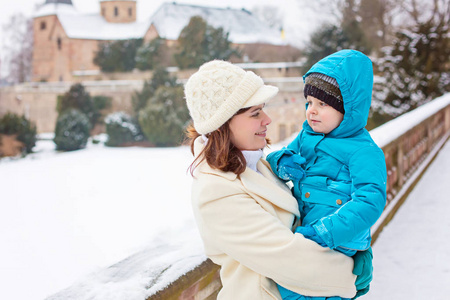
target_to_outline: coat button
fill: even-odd
[[[306,192],[305,195],[306,198],[309,198],[310,197],[310,193],[308,192]]]
[[[342,200],[341,199],[337,199],[336,202],[336,204],[341,205],[342,204]]]

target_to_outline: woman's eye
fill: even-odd
[[[253,117],[257,117],[261,114],[258,112],[256,113],[255,113],[251,116]]]

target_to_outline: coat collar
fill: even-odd
[[[299,217],[298,203],[289,190],[285,183],[278,179],[272,172],[269,164],[264,159],[260,159],[257,164],[257,168],[261,175],[247,167],[243,173],[238,176],[232,172],[225,172],[209,167],[209,165],[205,163],[200,164],[197,171],[203,173],[219,176],[231,181],[240,180],[244,186],[252,196],[254,196],[256,201],[262,198],[276,206],[277,206]],[[194,143],[194,153],[196,157],[204,147],[203,141],[200,136]]]
[[[257,165],[257,169],[262,173],[260,174],[248,168],[240,176],[241,181],[244,186],[249,192],[270,202],[274,205],[286,210],[299,217],[299,213],[298,204],[295,198],[292,196],[290,191],[286,184],[277,178],[272,172],[268,163],[264,159],[260,159]]]

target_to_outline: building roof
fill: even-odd
[[[120,40],[136,38],[143,38],[149,27],[149,24],[136,22],[130,23],[113,23],[107,22],[100,14],[80,14],[72,5],[62,4],[45,4],[37,10],[33,16],[34,18],[52,15],[57,15],[60,22],[65,32],[69,38],[78,39],[111,40]]]
[[[66,4],[73,5],[71,0],[46,0],[44,4],[49,4],[53,3],[60,4]]]
[[[34,17],[57,15],[60,22],[69,38],[80,39],[111,40],[119,40],[135,38],[142,38],[153,23],[160,37],[176,41],[182,30],[193,16],[201,16],[210,25],[214,27],[222,27],[229,35],[230,42],[241,44],[264,43],[279,45],[284,44],[279,31],[268,26],[248,11],[243,9],[220,8],[180,4],[174,2],[162,4],[159,8],[150,18],[143,22],[123,23],[108,23],[100,14],[81,14],[71,5],[53,0],[59,3],[47,3],[35,12]]]
[[[45,4],[40,6],[35,12],[33,15],[33,18],[52,15],[72,14],[78,14],[78,13],[72,4],[54,3],[48,3],[46,2]]]
[[[284,44],[279,31],[270,27],[261,21],[254,15],[250,12],[244,9],[221,8],[181,4],[173,2],[162,4],[150,19],[150,23],[154,24],[160,36],[167,39],[176,40],[184,27],[187,25],[191,17],[196,16],[201,16],[210,25],[214,27],[222,27],[227,32],[229,32],[229,38],[232,42],[241,44],[256,43]]]

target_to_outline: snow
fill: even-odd
[[[60,14],[74,15],[78,15],[77,11],[73,5],[60,3],[61,4],[49,4],[43,5],[33,13],[33,18],[46,16]]]
[[[104,40],[111,40],[134,39],[143,38],[150,25],[151,24],[138,22],[128,23],[109,23],[101,16],[97,14],[88,15],[80,14],[74,15],[58,14],[58,17],[66,33],[70,38]],[[95,31],[91,29],[95,27]]]
[[[375,243],[373,248],[374,256],[374,276],[370,292],[360,299],[369,300],[389,299],[430,300],[437,300],[448,299],[450,294],[450,255],[449,246],[450,219],[448,215],[450,208],[449,194],[450,190],[450,145],[448,141],[413,190],[390,223],[384,229]]]
[[[277,45],[283,44],[279,30],[271,28],[247,11],[242,9],[220,8],[173,3],[164,3],[160,7],[151,17],[147,17],[143,22],[123,23],[109,23],[99,14],[88,14],[78,13],[73,6],[65,4],[50,4],[44,5],[34,13],[34,17],[38,17],[50,15],[57,15],[68,37],[80,39],[111,40],[117,40],[135,38],[143,38],[152,23],[154,24],[160,37],[172,40],[177,40],[179,35],[192,16],[200,16],[206,20],[208,24],[214,27],[222,27],[225,31],[230,33],[228,38],[235,43],[269,43]]]
[[[51,134],[42,134],[34,153],[22,159],[0,159],[0,181],[2,185],[0,196],[0,282],[0,299],[35,300],[47,299],[51,300],[74,299],[141,300],[206,260],[195,224],[190,204],[191,177],[186,171],[193,158],[187,146],[168,148],[111,148],[90,143],[86,149],[65,153],[55,152]],[[375,278],[370,293],[364,299],[442,299],[450,292],[446,286],[450,279],[449,253],[446,248],[450,222],[445,213],[449,211],[449,182],[450,144],[447,143],[393,220],[382,232],[374,247]],[[403,118],[404,123],[395,125],[407,130],[448,101],[448,94],[424,106],[412,117]],[[377,143],[385,143],[398,135],[396,130],[380,129],[379,134],[387,135],[383,141],[378,138]],[[289,140],[271,146],[271,150],[280,149]]]
[[[220,27],[224,28],[225,32],[229,32],[229,38],[232,42],[245,44],[254,43],[269,43],[277,45],[284,44],[282,40],[280,31],[269,27],[253,15],[247,11],[242,9],[220,8],[172,3],[165,3],[160,7],[150,19],[155,26],[160,36],[167,39],[176,40],[180,34],[182,30],[193,16],[201,16],[210,25],[216,28]]]
[[[448,93],[431,101],[421,106],[420,108],[404,114],[385,124],[370,131],[372,137],[379,147],[383,147],[395,140],[405,132],[412,128],[424,120],[450,104],[450,93]]]
[[[201,241],[195,229],[190,203],[191,176],[186,172],[192,157],[188,147],[166,148],[112,148],[90,144],[87,149],[66,153],[55,153],[53,141],[38,141],[35,153],[23,159],[0,161],[0,179],[2,183],[0,219],[0,274],[0,299],[43,299],[88,276],[89,280],[81,282],[75,294],[108,293],[127,287],[136,292],[135,296],[119,294],[114,298],[109,294],[108,299],[143,299],[150,291],[145,288],[154,276],[168,261],[177,262],[159,281],[160,286],[181,275],[204,260]],[[160,259],[155,257],[158,251],[162,253]],[[176,251],[164,253],[172,249]],[[102,284],[108,288],[101,288]]]
[[[57,15],[60,22],[69,38],[82,39],[109,40],[116,40],[136,38],[143,38],[150,25],[148,22],[118,23],[108,23],[99,13],[91,14],[84,14],[77,11],[72,5],[64,4],[46,4],[41,7],[34,13],[33,17],[39,17],[51,15]],[[95,31],[91,29],[95,27]]]

